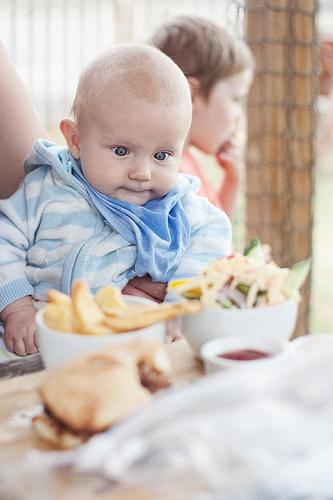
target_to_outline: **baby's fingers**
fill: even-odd
[[[5,335],[4,337],[5,345],[8,351],[15,353],[14,352],[14,342],[13,338],[9,337]]]
[[[15,337],[13,343],[13,350],[17,355],[22,356],[26,356],[27,354],[26,347],[25,349],[25,344],[23,338],[19,337]]]
[[[23,338],[25,346],[25,351],[26,349],[27,354],[32,354],[38,352],[35,339],[35,333],[31,334],[25,334],[27,335]]]

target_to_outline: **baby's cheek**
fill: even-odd
[[[177,182],[178,172],[179,171],[175,169],[166,173],[163,180],[163,184],[161,181],[161,185],[165,186],[164,187],[165,192],[169,192],[172,188],[173,189]]]

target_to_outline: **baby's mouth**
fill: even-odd
[[[129,201],[133,199],[133,202],[142,204],[151,199],[151,190],[147,189],[139,189],[133,188],[135,189],[126,189],[125,192],[125,197],[127,197]]]
[[[140,186],[142,187],[136,186],[131,186],[131,187],[123,188],[128,192],[136,194],[140,194],[149,192],[152,190],[147,186]]]

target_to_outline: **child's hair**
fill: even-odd
[[[230,77],[254,66],[254,58],[248,46],[243,42],[230,34],[222,27],[204,18],[187,16],[179,16],[158,27],[151,37],[149,43],[156,47],[171,58],[182,70],[186,77],[192,77],[197,78],[201,85],[201,92],[207,99],[213,87],[219,80]]]

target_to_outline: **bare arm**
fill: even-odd
[[[167,283],[153,283],[150,277],[148,275],[143,277],[136,277],[129,281],[122,291],[123,294],[128,295],[140,296],[152,300],[156,302],[163,302],[166,292]]]
[[[23,161],[25,157],[32,145],[33,141],[39,137],[47,137],[46,133],[39,121],[33,109],[31,101],[26,89],[11,62],[8,53],[0,41],[0,152],[0,199],[10,196],[17,187],[23,176]]]

